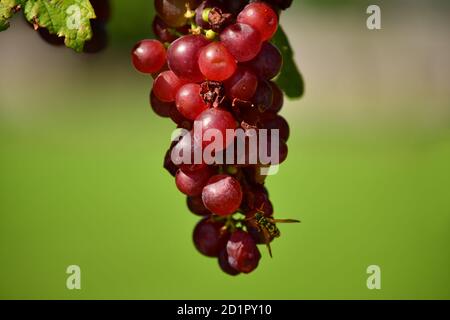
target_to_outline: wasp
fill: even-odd
[[[274,219],[263,215],[263,207],[257,210],[253,217],[247,218],[246,220],[250,226],[256,229],[261,236],[261,241],[267,246],[269,253],[270,257],[272,257],[272,253],[270,243],[274,238],[278,238],[280,235],[280,231],[276,225],[276,223],[300,223],[300,220],[290,219]]]

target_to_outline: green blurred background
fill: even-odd
[[[282,21],[296,50],[296,58],[305,78],[306,92],[304,99],[287,102],[282,112],[291,125],[290,153],[279,174],[269,178],[267,183],[278,217],[301,218],[302,225],[281,225],[282,237],[273,243],[274,258],[270,259],[264,247],[259,268],[254,273],[232,278],[221,272],[215,260],[201,256],[193,247],[191,234],[197,218],[187,211],[184,196],[178,192],[172,179],[161,166],[173,126],[170,121],[156,117],[147,103],[152,79],[134,71],[129,62],[129,49],[137,41],[151,36],[152,1],[123,1],[115,0],[113,17],[109,25],[110,47],[99,55],[78,55],[65,48],[56,48],[46,44],[16,16],[10,29],[0,35],[0,298],[129,299],[450,299],[450,94],[448,88],[450,78],[449,1],[374,1],[382,7],[382,31],[369,31],[365,26],[367,1],[295,1],[294,7],[283,15]],[[66,267],[72,264],[80,265],[82,272],[82,290],[66,290]],[[381,290],[368,290],[366,268],[373,264],[381,266]]]

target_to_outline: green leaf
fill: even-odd
[[[90,24],[90,19],[95,19],[95,14],[93,8],[88,0],[26,0],[24,12],[28,21],[40,27],[47,28],[51,34],[56,34],[60,37],[65,37],[65,45],[73,49],[78,52],[82,52],[85,41],[92,39],[92,32]]]
[[[8,20],[16,13],[23,1],[15,0],[0,0],[0,31],[2,31],[6,30],[9,26],[9,22]]]
[[[280,74],[276,80],[276,82],[289,98],[299,98],[303,95],[304,91],[304,82],[301,74],[295,62],[294,57],[294,53],[287,36],[280,25],[277,32],[271,42],[278,47],[282,54],[283,58],[283,66]]]

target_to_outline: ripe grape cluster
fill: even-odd
[[[90,21],[93,34],[92,38],[88,41],[86,41],[82,52],[89,53],[96,53],[101,51],[105,49],[107,45],[108,41],[108,36],[106,26],[110,18],[111,12],[110,0],[89,0],[94,10],[97,18]],[[59,46],[64,46],[64,38],[59,36],[55,34],[51,34],[46,28],[38,28],[37,31],[41,38],[46,42],[52,45]]]
[[[245,130],[254,129],[279,129],[279,164],[287,158],[288,122],[278,114],[283,105],[283,92],[274,81],[282,67],[283,59],[279,49],[270,42],[277,30],[281,11],[289,7],[293,0],[252,1],[190,0],[155,0],[156,15],[153,22],[153,31],[157,39],[148,39],[138,42],[132,50],[132,61],[136,69],[142,73],[151,74],[154,79],[149,102],[157,115],[169,118],[179,127],[192,132],[171,143],[164,160],[164,166],[175,179],[176,186],[187,198],[187,205],[191,212],[202,217],[194,229],[193,236],[194,245],[203,255],[217,258],[221,269],[228,274],[251,273],[258,265],[261,255],[257,245],[262,244],[269,246],[271,241],[279,235],[273,216],[273,207],[260,170],[265,165],[236,162],[230,164],[184,163],[176,165],[172,156],[187,145],[194,145],[196,140],[193,130],[194,122],[204,130],[217,129],[225,138],[227,130],[241,128]],[[202,141],[202,148],[207,147],[211,142]],[[224,148],[230,147],[226,141]],[[195,156],[192,150],[191,159]]]

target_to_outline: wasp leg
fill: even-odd
[[[300,223],[301,221],[293,219],[271,219],[271,222],[276,223]]]
[[[270,257],[273,258],[272,253],[272,252],[271,248],[270,243],[266,243],[266,246],[268,249]]]
[[[271,235],[270,234],[267,229],[263,228],[262,227],[262,232],[264,240],[264,244],[265,242],[267,249],[268,247],[269,254],[271,258],[273,257],[271,248],[270,243],[272,239]]]

